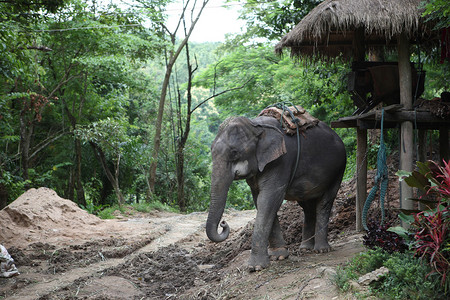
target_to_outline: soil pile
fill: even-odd
[[[74,239],[88,235],[102,221],[97,217],[88,213],[77,206],[74,202],[62,198],[57,195],[55,191],[47,188],[41,188],[37,189],[30,189],[9,205],[0,211],[0,243],[7,247],[19,244],[23,245],[38,241],[48,242],[56,240]]]

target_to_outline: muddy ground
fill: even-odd
[[[0,277],[0,298],[9,299],[353,299],[352,294],[341,295],[331,281],[336,268],[344,264],[357,253],[364,251],[361,234],[355,231],[355,200],[354,181],[343,184],[334,205],[330,226],[329,238],[333,251],[324,254],[300,253],[302,214],[300,207],[294,203],[285,203],[279,211],[280,221],[290,252],[288,259],[271,263],[270,267],[260,272],[249,273],[246,266],[250,251],[252,227],[256,211],[241,211],[227,210],[224,216],[232,230],[229,239],[219,244],[210,243],[204,232],[207,214],[203,212],[184,215],[162,212],[154,212],[147,214],[130,211],[113,220],[101,220],[88,214],[50,190],[44,188],[29,191],[11,204],[9,209],[0,211],[0,243],[6,246],[21,274],[16,277],[5,279]],[[396,207],[397,180],[392,178],[387,206]],[[375,203],[371,210],[371,217],[379,218],[379,209]],[[393,220],[395,212],[388,209],[388,217]]]

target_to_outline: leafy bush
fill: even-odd
[[[346,266],[337,270],[335,282],[341,291],[346,292],[351,289],[350,280],[356,280],[361,276],[377,269],[383,266],[389,269],[389,273],[381,280],[370,285],[370,293],[380,299],[444,299],[447,295],[445,289],[441,286],[439,277],[435,275],[427,276],[431,272],[431,267],[413,256],[413,252],[407,251],[400,253],[399,252],[389,253],[380,248],[376,247],[354,257]],[[427,281],[423,279],[427,277]]]
[[[443,167],[432,161],[424,163],[417,162],[418,170],[412,172],[403,178],[408,185],[420,189],[429,199],[415,199],[428,205],[428,209],[420,212],[416,212],[409,216],[402,214],[401,216],[403,220],[411,224],[410,230],[413,234],[413,247],[416,256],[427,260],[429,264],[433,269],[432,273],[437,273],[441,278],[441,284],[450,289],[450,281],[449,277],[450,269],[450,253],[448,245],[450,242],[449,228],[450,224],[450,162],[443,161]]]
[[[412,228],[415,232],[414,238],[415,242],[414,246],[416,255],[427,259],[429,263],[442,278],[442,284],[445,284],[450,271],[450,252],[448,246],[450,242],[450,237],[448,233],[450,224],[450,211],[448,206],[439,205],[436,209],[430,212],[426,211],[418,213],[414,215],[414,221],[412,224]]]
[[[121,208],[117,205],[116,205],[112,207],[107,207],[97,213],[97,216],[102,219],[113,219],[116,217],[112,214],[118,209],[120,209]]]
[[[367,233],[363,237],[363,243],[367,248],[372,249],[378,247],[389,253],[398,252],[404,253],[408,248],[408,247],[404,240],[401,236],[394,232],[388,230],[390,226],[389,224],[381,224],[375,220],[371,220],[368,224],[368,229]]]
[[[411,252],[406,252],[404,253],[395,253],[388,258],[383,265],[389,269],[389,273],[383,281],[375,284],[374,288],[383,299],[445,299],[445,291],[440,284],[439,276],[427,276],[432,271],[431,267],[414,257]]]

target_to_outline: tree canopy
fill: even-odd
[[[187,211],[206,209],[209,201],[210,169],[210,146],[221,122],[231,115],[255,116],[269,104],[286,101],[301,105],[317,117],[327,122],[352,113],[354,108],[346,89],[348,65],[338,62],[330,65],[323,62],[301,63],[288,57],[274,54],[273,43],[294,26],[318,1],[242,1],[241,18],[247,21],[246,32],[221,43],[190,43],[188,33],[197,14],[188,15],[188,1],[180,4],[180,11],[186,12],[179,21],[181,36],[167,30],[167,0],[152,1],[138,0],[127,6],[108,1],[56,0],[0,1],[0,183],[0,209],[29,188],[46,186],[83,207],[103,207],[131,202],[156,201]],[[449,62],[437,68],[437,58],[431,55],[422,60],[432,79],[428,84],[428,96],[438,95],[443,89]],[[230,190],[228,205],[239,208],[252,208],[251,197],[243,182],[236,182]],[[448,18],[447,9],[437,0],[430,2],[425,13],[444,21]],[[355,137],[351,130],[338,130],[351,154],[355,146]],[[160,131],[158,156],[154,156],[158,127]]]

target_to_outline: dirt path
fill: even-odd
[[[24,267],[20,270],[22,274],[18,277],[10,279],[0,279],[7,284],[0,286],[0,297],[3,293],[7,299],[34,299],[45,298],[59,290],[69,287],[78,281],[88,278],[95,277],[109,269],[116,267],[133,259],[143,253],[153,252],[161,248],[184,241],[181,246],[188,249],[194,244],[204,241],[204,229],[207,213],[194,213],[187,215],[182,215],[167,213],[161,213],[150,218],[134,218],[126,220],[105,220],[106,225],[115,228],[115,234],[121,227],[124,235],[127,231],[134,232],[133,239],[136,234],[146,230],[147,239],[148,243],[143,243],[142,247],[136,248],[132,253],[121,258],[110,258],[93,263],[87,266],[71,269],[59,274],[36,274],[33,268]],[[256,212],[252,211],[238,212],[227,212],[224,216],[229,222],[231,226],[240,229],[253,219]],[[91,281],[95,285],[101,284],[105,292],[109,294],[112,287],[116,287],[118,276],[109,280]],[[25,285],[12,293],[6,291],[8,285],[13,289],[23,284]],[[130,286],[124,285],[125,292],[130,292]],[[101,239],[101,236],[91,236],[91,239]],[[83,289],[77,289],[78,294],[83,293]],[[131,296],[138,293],[131,291]],[[11,284],[13,280],[20,282]],[[114,289],[116,295],[118,290]]]
[[[352,299],[351,295],[340,295],[330,280],[337,268],[363,249],[360,235],[353,232],[348,227],[349,213],[352,209],[348,202],[338,201],[330,225],[330,243],[334,250],[326,254],[299,253],[298,244],[301,240],[301,213],[298,206],[282,205],[280,223],[288,241],[291,254],[287,260],[270,263],[270,267],[260,272],[249,273],[246,267],[250,252],[252,228],[256,211],[226,211],[224,218],[232,228],[228,241],[218,244],[210,242],[205,235],[206,212],[185,215],[163,212],[144,214],[133,211],[114,220],[101,220],[88,214],[69,201],[60,198],[48,190],[38,189],[18,199],[6,210],[0,211],[0,239],[8,241],[7,247],[22,275],[7,279],[0,278],[0,299]]]

